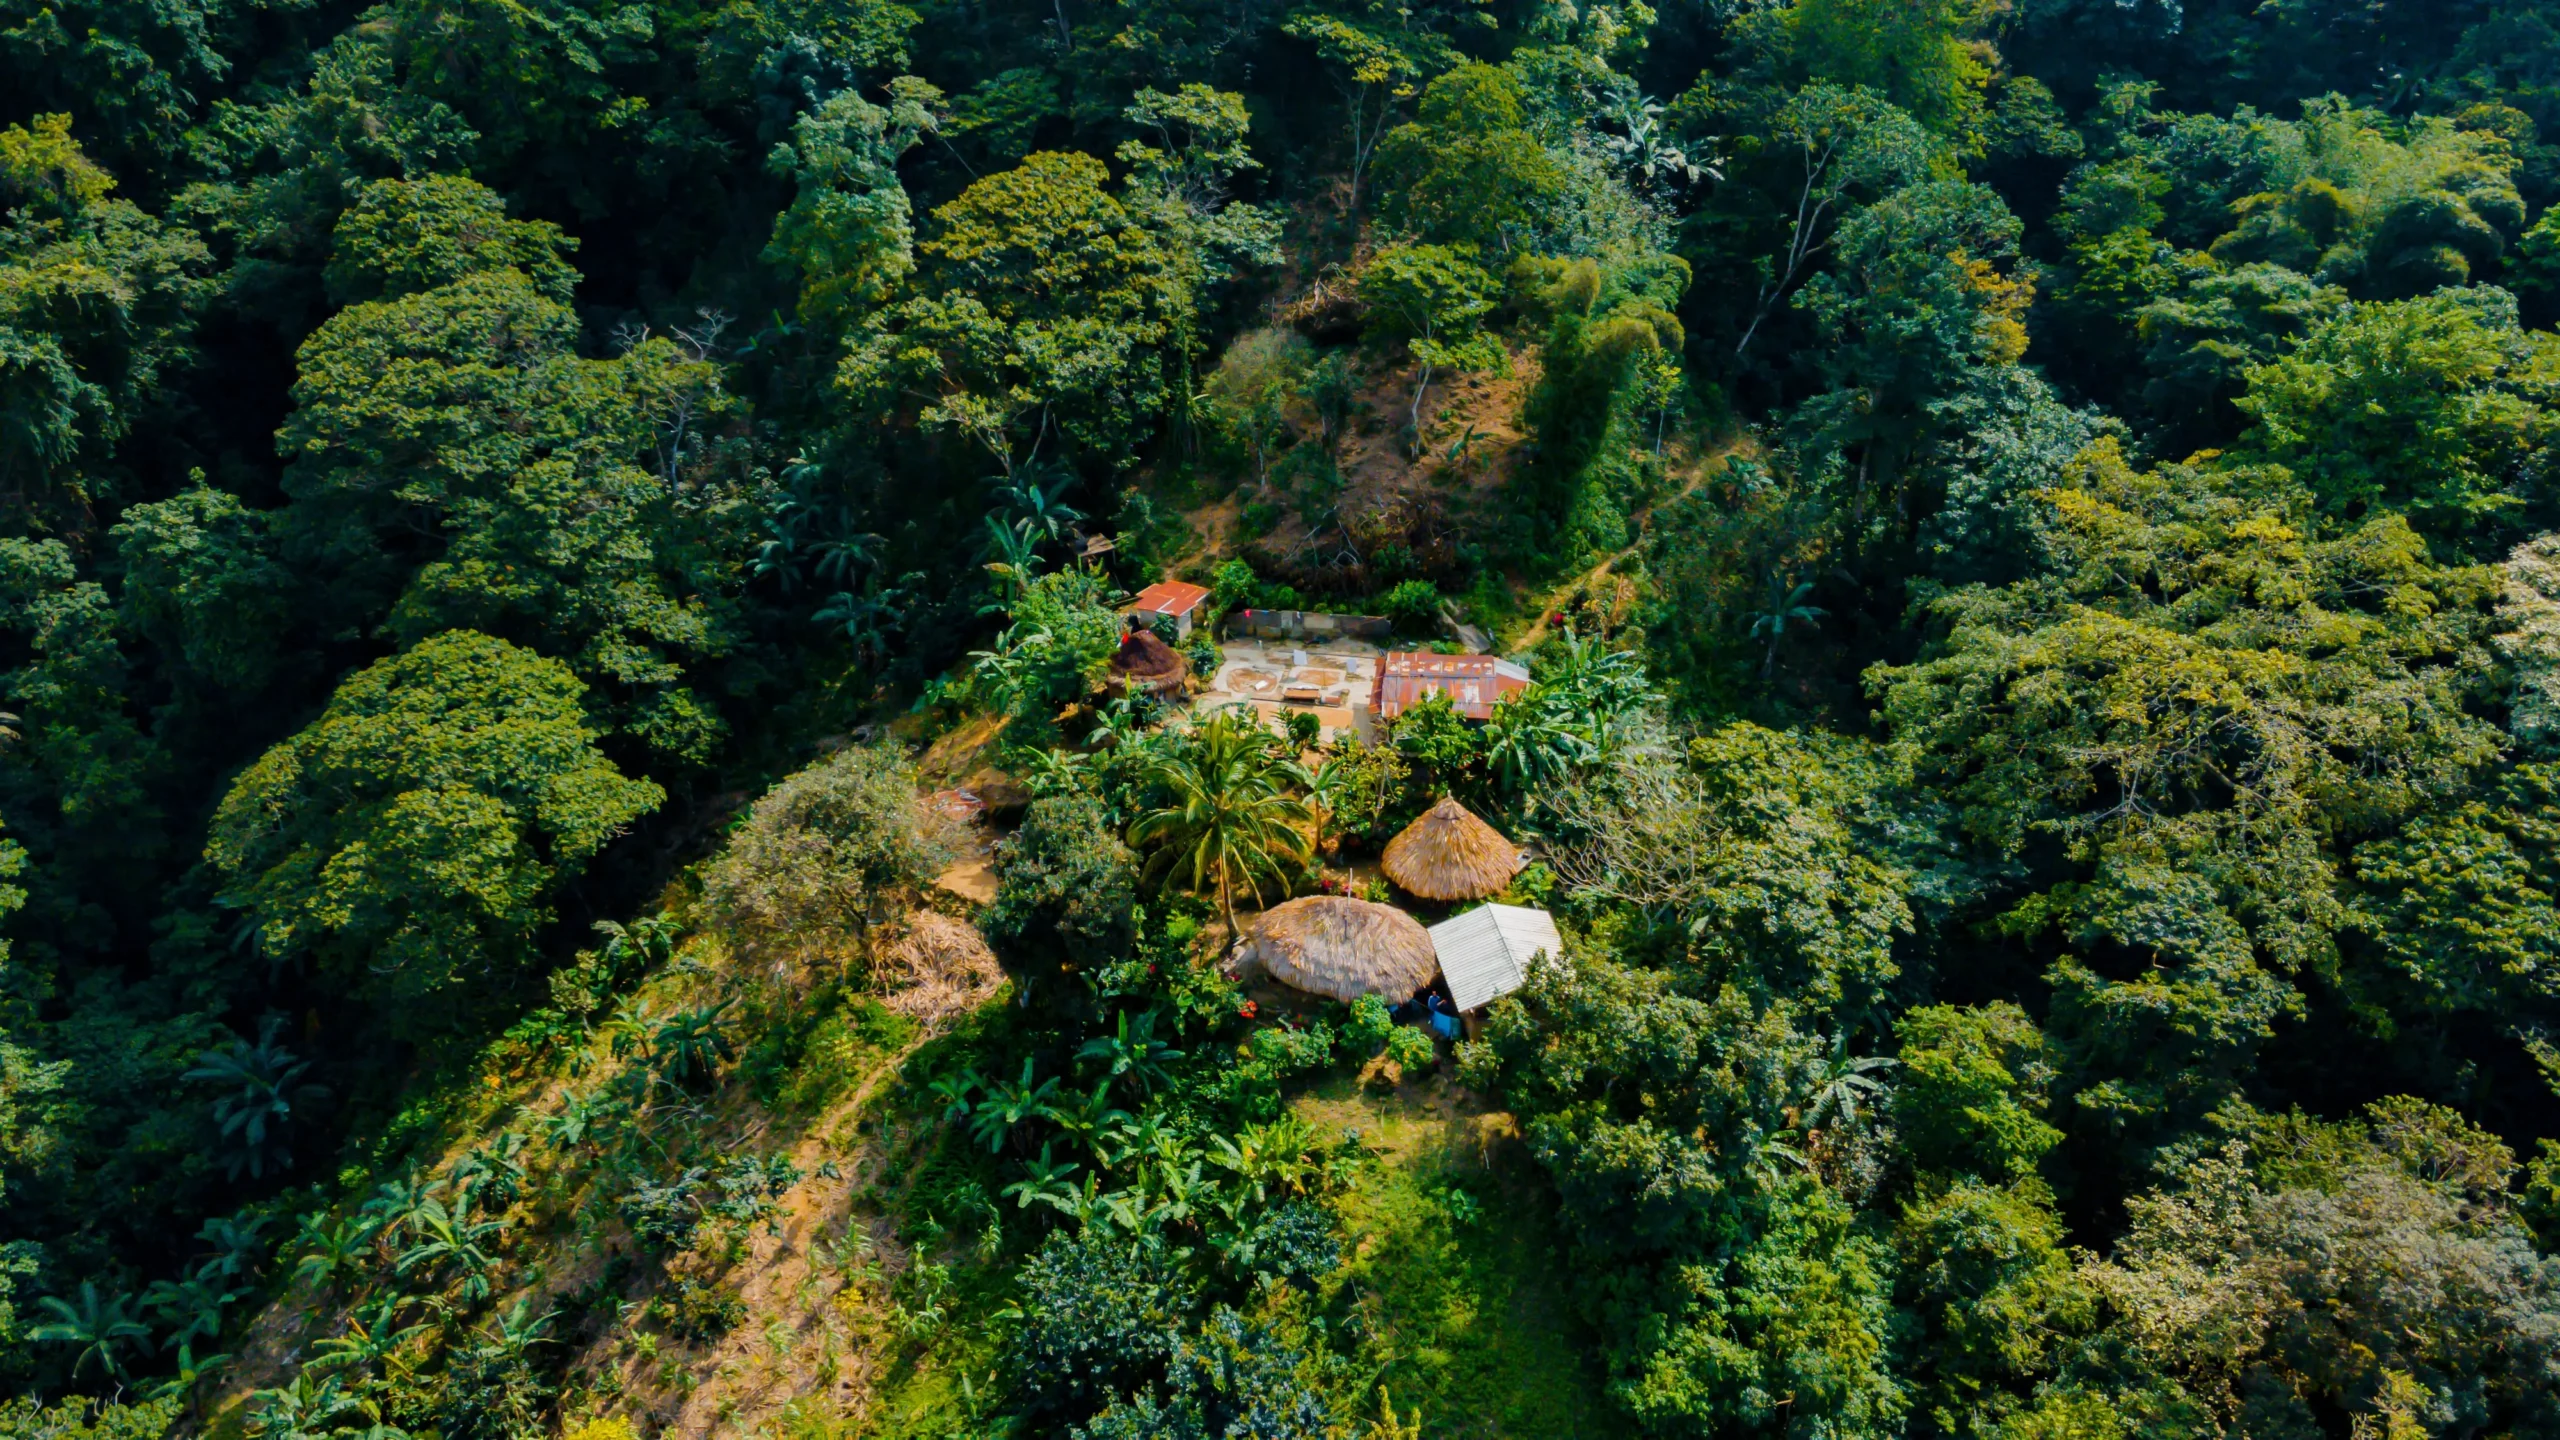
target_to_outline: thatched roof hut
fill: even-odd
[[[1348,1002],[1366,993],[1401,1002],[1431,983],[1439,968],[1429,934],[1414,918],[1388,906],[1346,897],[1314,896],[1288,901],[1264,913],[1255,924],[1242,958],[1245,969],[1257,968],[1294,988]]]
[[[1182,655],[1147,627],[1132,628],[1109,663],[1113,684],[1126,691],[1144,690],[1162,697],[1180,694],[1189,675],[1189,665]]]
[[[1501,891],[1522,867],[1525,859],[1517,846],[1453,799],[1446,796],[1388,843],[1382,857],[1382,869],[1391,880],[1414,896],[1442,902],[1482,898]]]

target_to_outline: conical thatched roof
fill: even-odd
[[[1298,989],[1348,1002],[1366,993],[1401,1001],[1429,984],[1438,972],[1437,958],[1428,933],[1419,922],[1393,907],[1345,897],[1315,896],[1288,901],[1266,912],[1254,925],[1250,959],[1275,978]]]
[[[1455,800],[1446,796],[1388,843],[1382,857],[1382,869],[1391,880],[1411,894],[1434,901],[1453,901],[1482,898],[1501,891],[1523,866],[1519,848]]]
[[[1175,693],[1181,689],[1189,673],[1187,660],[1148,628],[1142,627],[1129,632],[1110,662],[1110,670],[1115,681],[1131,690],[1142,689],[1161,694]]]

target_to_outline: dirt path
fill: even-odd
[[[1633,516],[1633,535],[1629,544],[1579,573],[1548,587],[1540,596],[1531,624],[1506,646],[1498,646],[1504,653],[1517,654],[1536,648],[1548,635],[1548,617],[1555,612],[1558,602],[1577,593],[1596,590],[1613,572],[1616,566],[1642,550],[1650,540],[1650,524],[1654,516],[1688,498],[1737,455],[1755,459],[1760,450],[1756,440],[1745,433],[1722,438],[1692,464],[1679,489]]]

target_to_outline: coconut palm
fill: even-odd
[[[1240,887],[1260,900],[1264,882],[1282,880],[1291,866],[1306,864],[1312,857],[1314,810],[1294,788],[1306,779],[1298,767],[1276,753],[1269,736],[1250,712],[1230,709],[1193,728],[1149,769],[1149,780],[1171,795],[1171,802],[1142,816],[1130,829],[1131,844],[1156,851],[1148,864],[1151,878],[1179,877],[1187,889],[1215,892],[1231,939],[1239,934],[1233,898]]]

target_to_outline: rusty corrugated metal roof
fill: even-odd
[[[1527,688],[1531,680],[1525,667],[1487,655],[1446,655],[1423,652],[1395,652],[1382,657],[1371,706],[1381,720],[1390,720],[1433,693],[1446,694],[1460,715],[1472,720],[1489,720],[1497,703]]]

